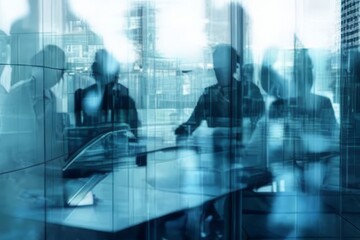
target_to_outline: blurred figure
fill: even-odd
[[[331,102],[328,98],[314,94],[311,91],[313,84],[313,65],[306,49],[300,49],[295,51],[294,80],[294,92],[295,96],[287,99],[279,99],[273,102],[269,110],[269,118],[289,118],[298,128],[303,139],[304,151],[309,152],[331,151],[331,149],[335,145],[326,145],[330,139],[336,138],[338,133],[338,126],[332,106]],[[308,144],[309,137],[315,135],[324,140],[323,144]],[[319,147],[322,149],[313,149]]]
[[[360,87],[358,83],[360,82],[360,50],[356,48],[346,52],[342,60],[343,75],[339,83],[340,95],[339,97],[341,110],[340,115],[342,124],[341,129],[341,157],[343,162],[346,162],[343,172],[347,172],[342,177],[343,181],[342,186],[345,186],[350,189],[359,189],[359,178],[358,174],[359,172],[358,157],[360,154],[359,148],[357,147],[353,148],[348,146],[360,146],[360,97]]]
[[[279,54],[279,50],[277,49],[270,49],[265,52],[264,58],[261,69],[260,75],[261,85],[265,92],[266,92],[272,97],[276,99],[282,98],[286,98],[290,95],[289,90],[290,87],[287,80],[274,70],[273,67],[277,60],[277,58]]]
[[[112,123],[125,123],[130,127],[133,134],[137,137],[137,130],[139,122],[136,106],[134,100],[129,96],[128,89],[119,83],[118,84],[118,79],[120,71],[120,65],[116,59],[110,53],[103,49],[96,52],[95,60],[91,67],[96,83],[84,89],[78,89],[75,93],[75,121],[77,126],[96,126],[97,124]]]
[[[0,94],[3,93],[9,92],[11,84],[11,68],[9,64],[10,56],[10,39],[8,35],[2,31],[0,29]]]
[[[2,119],[2,132],[7,139],[1,143],[1,170],[8,172],[0,179],[3,190],[0,197],[3,212],[6,217],[2,221],[2,226],[8,226],[6,230],[1,229],[0,234],[4,234],[4,239],[11,235],[13,240],[24,236],[28,239],[42,239],[44,234],[44,223],[25,220],[34,213],[43,216],[48,207],[63,206],[62,169],[64,159],[63,126],[62,118],[57,115],[55,94],[50,89],[62,79],[65,67],[65,54],[60,48],[54,45],[48,45],[32,58],[32,74],[31,78],[19,82],[12,87],[5,100]]]
[[[30,65],[32,56],[40,50],[39,37],[39,28],[40,24],[39,15],[39,9],[40,9],[38,0],[28,0],[28,4],[29,10],[28,14],[23,17],[19,19],[11,25],[10,33],[11,45],[11,55],[12,77],[12,85],[31,76],[31,67]]]
[[[252,77],[253,69],[251,65],[247,65],[243,67],[245,73],[239,81],[234,78],[234,74],[237,70],[238,56],[236,51],[230,44],[220,44],[215,47],[213,54],[213,64],[217,82],[214,86],[207,87],[199,99],[195,108],[189,119],[175,130],[176,136],[190,136],[200,125],[204,120],[208,127],[214,129],[211,139],[206,139],[205,147],[208,147],[206,143],[212,141],[213,151],[217,153],[214,163],[214,168],[220,170],[222,166],[228,166],[228,163],[238,163],[240,158],[233,153],[240,152],[240,145],[247,141],[256,127],[257,122],[262,116],[264,112],[264,102],[262,96],[258,87],[250,81],[246,81]],[[210,218],[210,229],[209,233],[201,232],[207,239],[217,239],[216,236],[220,236],[224,228],[224,224],[220,214],[216,210],[216,203],[212,201],[205,205],[201,218],[202,225],[206,223],[206,219]],[[225,197],[225,211],[230,210],[229,197]],[[250,134],[246,134],[246,129],[250,129]],[[245,119],[250,119],[250,122],[246,124]],[[229,217],[225,217],[226,222]]]
[[[269,111],[269,130],[274,130],[274,125],[281,122],[282,129],[279,129],[282,136],[282,143],[277,146],[269,142],[269,158],[271,162],[274,175],[276,176],[278,182],[283,182],[279,186],[279,191],[295,192],[297,195],[296,200],[296,208],[301,213],[306,212],[308,208],[312,209],[312,214],[305,218],[297,218],[297,212],[292,213],[297,220],[296,227],[294,222],[287,222],[286,219],[279,217],[278,212],[290,208],[289,198],[285,198],[280,195],[276,197],[273,206],[274,214],[271,214],[269,220],[269,228],[275,228],[281,226],[286,226],[289,230],[288,237],[295,237],[295,232],[302,233],[303,231],[311,229],[318,224],[320,219],[318,216],[322,209],[321,193],[320,191],[326,179],[327,169],[327,165],[329,161],[338,161],[339,127],[330,100],[325,97],[314,94],[311,91],[313,83],[313,65],[308,53],[307,49],[296,49],[294,59],[294,92],[295,96],[285,99],[278,99],[271,104]]]
[[[263,114],[264,110],[264,102],[262,96],[258,87],[249,81],[239,81],[235,80],[233,75],[236,70],[236,65],[238,60],[238,56],[234,48],[227,44],[220,44],[215,47],[213,54],[213,61],[214,69],[217,81],[217,84],[206,88],[204,92],[199,99],[195,108],[189,119],[175,130],[175,134],[179,136],[186,136],[190,135],[198,128],[202,121],[206,121],[208,127],[212,128],[221,127],[229,128],[242,126],[243,118],[251,118],[251,128],[255,127],[257,122]]]
[[[52,159],[58,155],[63,155],[62,149],[56,150],[55,144],[51,139],[62,133],[62,129],[59,130],[60,125],[56,108],[56,98],[51,89],[54,86],[61,80],[65,70],[65,55],[62,49],[54,45],[48,45],[31,58],[32,66],[31,77],[21,81],[11,87],[9,94],[6,100],[6,116],[10,118],[3,129],[13,129],[17,131],[17,127],[34,130],[34,126],[36,130],[37,139],[43,139],[43,133],[46,139],[45,143],[47,148],[45,152],[41,150],[37,151],[37,161],[41,161],[44,159]],[[43,145],[43,141],[38,143]],[[46,130],[44,133],[44,127]]]

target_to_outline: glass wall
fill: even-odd
[[[0,239],[7,239],[174,239],[333,239],[359,238],[358,205],[358,117],[357,96],[359,29],[358,18],[359,2],[350,0],[221,0],[129,0],[125,1],[75,0],[48,1],[42,0],[0,0],[0,164],[0,180],[2,188],[0,195]]]

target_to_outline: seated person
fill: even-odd
[[[93,126],[106,123],[124,123],[129,125],[133,134],[137,137],[137,130],[139,122],[136,106],[134,100],[129,96],[128,89],[124,86],[117,82],[120,71],[120,67],[118,61],[109,53],[103,49],[97,52],[95,56],[95,60],[91,67],[96,83],[84,89],[78,89],[75,93],[75,118],[76,126]]]
[[[225,44],[216,45],[213,55],[213,63],[217,84],[205,88],[204,92],[200,97],[194,110],[189,119],[175,130],[175,134],[179,136],[189,136],[199,127],[202,121],[206,121],[209,128],[217,128],[212,135],[214,152],[222,152],[226,155],[220,155],[217,162],[220,164],[227,162],[222,160],[229,160],[230,163],[238,163],[238,159],[232,154],[238,152],[237,146],[232,144],[233,137],[241,143],[250,139],[245,138],[245,130],[247,126],[243,123],[245,118],[250,119],[250,137],[255,128],[258,121],[263,115],[265,106],[262,96],[258,87],[250,81],[246,80],[246,76],[251,77],[252,73],[252,69],[244,69],[247,74],[243,74],[239,80],[234,79],[238,57],[236,51],[231,45]],[[221,222],[220,216],[215,207],[216,201],[211,201],[203,208],[203,220],[210,216],[212,217],[211,223],[217,224]],[[235,147],[234,151],[228,151],[233,147]],[[225,202],[227,202],[227,196]]]
[[[273,229],[288,229],[288,234],[292,236],[295,231],[300,233],[316,231],[316,227],[322,220],[319,213],[323,211],[327,204],[319,193],[326,184],[326,179],[331,176],[340,174],[331,171],[329,162],[338,165],[339,139],[339,128],[331,102],[327,97],[317,95],[311,92],[314,79],[313,70],[313,65],[307,49],[296,49],[294,59],[294,77],[291,83],[293,88],[292,95],[286,98],[280,98],[274,101],[270,106],[268,124],[267,128],[275,130],[274,125],[278,128],[272,140],[268,139],[267,145],[268,147],[267,152],[270,166],[273,171],[274,178],[274,182],[282,182],[284,187],[283,191],[297,192],[296,205],[303,210],[307,207],[312,209],[313,214],[310,221],[299,221],[295,217],[296,226],[277,214],[278,210],[283,211],[291,205],[284,202],[283,196],[277,195],[271,199],[272,203],[266,202],[266,205],[273,207],[269,210],[268,221],[267,225]],[[307,196],[316,196],[316,204],[314,204],[313,198]],[[277,144],[272,143],[276,138],[279,140]],[[305,195],[297,193],[307,193]],[[278,136],[280,131],[281,137]]]
[[[258,87],[251,82],[242,79],[239,81],[233,78],[236,67],[238,57],[235,49],[227,44],[221,44],[216,46],[213,55],[213,59],[214,69],[217,81],[216,84],[206,88],[198,101],[196,106],[188,121],[182,124],[175,130],[175,134],[182,136],[191,135],[199,126],[204,119],[207,123],[208,127],[213,128],[221,128],[242,127],[244,118],[250,118],[251,126],[251,131],[253,131],[258,120],[262,117],[264,110],[264,102],[262,96]],[[242,138],[241,134],[236,138]],[[223,135],[220,132],[215,134]]]
[[[263,89],[268,95],[268,96],[276,99],[282,98],[286,98],[290,95],[289,89],[291,89],[291,84],[287,81],[285,77],[280,75],[272,66],[276,64],[277,60],[280,50],[272,48],[265,52],[263,63],[261,67],[260,73],[260,77],[261,85]]]
[[[286,129],[292,130],[291,134],[298,137],[302,143],[297,145],[297,150],[303,153],[329,152],[336,151],[336,139],[338,138],[339,128],[331,102],[327,97],[325,97],[311,93],[311,89],[313,84],[312,62],[308,54],[306,49],[299,49],[295,54],[294,81],[295,95],[286,99],[278,99],[271,104],[269,111],[269,117],[272,119],[286,119],[289,125]],[[321,144],[313,142],[311,142],[316,139],[317,142],[321,140]]]

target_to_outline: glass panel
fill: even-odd
[[[325,238],[360,238],[356,229],[358,177],[358,93],[358,2],[347,0],[222,0],[153,0],[103,1],[68,0],[58,1],[36,0],[0,0],[0,152],[0,182],[4,189],[0,195],[0,239],[18,239],[20,232],[15,230],[21,228],[27,239],[70,239],[82,236],[87,239],[180,239]]]

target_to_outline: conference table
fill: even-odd
[[[164,143],[161,139],[153,137],[141,138],[137,142],[126,141],[124,129],[103,134],[72,156],[64,167],[63,171],[81,170],[87,172],[86,176],[70,179],[69,189],[74,186],[78,186],[74,196],[65,195],[67,203],[65,207],[48,207],[45,213],[40,209],[29,209],[23,212],[28,218],[41,220],[44,214],[46,215],[46,223],[56,229],[71,229],[75,235],[84,232],[109,235],[121,233],[159,219],[166,219],[167,216],[199,207],[214,200],[221,198],[232,192],[255,186],[257,182],[261,182],[267,171],[251,166],[245,166],[238,162],[228,161],[229,151],[216,151],[207,143],[200,145],[188,139],[175,143]],[[78,198],[70,204],[69,199],[73,199]],[[109,150],[109,146],[114,146],[114,149]],[[119,140],[123,143],[113,143]]]

